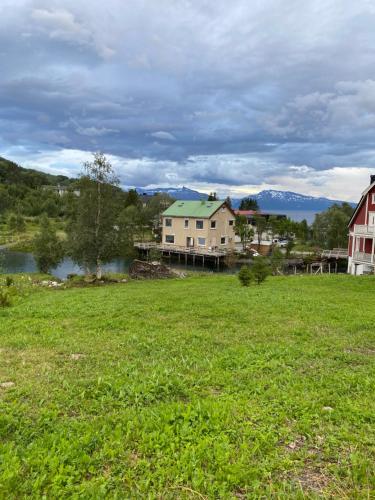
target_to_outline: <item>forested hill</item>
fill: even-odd
[[[37,188],[44,185],[61,185],[65,186],[75,181],[74,180],[62,175],[53,175],[30,169],[23,168],[15,163],[0,156],[0,184],[11,185],[23,185],[33,189]]]
[[[0,217],[7,216],[12,213],[28,216],[38,216],[45,212],[50,217],[56,217],[64,215],[66,209],[64,200],[52,189],[45,189],[45,186],[67,186],[74,183],[77,179],[71,179],[65,176],[48,174],[31,169],[26,169],[7,159],[0,157]]]

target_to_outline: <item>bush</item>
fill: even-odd
[[[260,256],[254,258],[254,262],[252,268],[252,274],[257,284],[260,285],[267,277],[271,272],[270,266],[269,265],[264,257]]]
[[[6,276],[5,281],[5,283],[6,287],[10,287],[10,286],[14,285],[14,281],[12,277],[8,276]]]
[[[4,287],[0,287],[0,308],[3,307],[9,307],[11,304],[11,297],[8,290]]]
[[[252,274],[248,266],[247,265],[243,265],[240,270],[238,274],[238,277],[240,282],[242,286],[244,286],[248,287],[250,284],[252,280]]]

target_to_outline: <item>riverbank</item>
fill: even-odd
[[[374,277],[328,276],[270,277],[262,286],[241,287],[235,276],[214,274],[178,280],[134,281],[107,287],[68,289],[33,288],[12,307],[0,310],[0,374],[1,436],[0,497],[39,497],[58,498],[62,496],[101,497],[147,497],[258,498],[285,497],[370,498],[375,490],[374,351],[375,345],[373,296]]]

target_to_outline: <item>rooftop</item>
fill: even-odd
[[[223,201],[195,201],[177,200],[166,210],[162,214],[163,216],[180,217],[210,218],[223,204]]]

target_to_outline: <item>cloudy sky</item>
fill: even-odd
[[[23,165],[47,171],[76,175],[92,151],[101,150],[110,157],[124,186],[187,186],[234,196],[270,189],[289,190],[339,199],[356,200],[368,182],[369,173],[375,173],[375,4],[370,0],[91,0],[0,0],[0,154]]]

